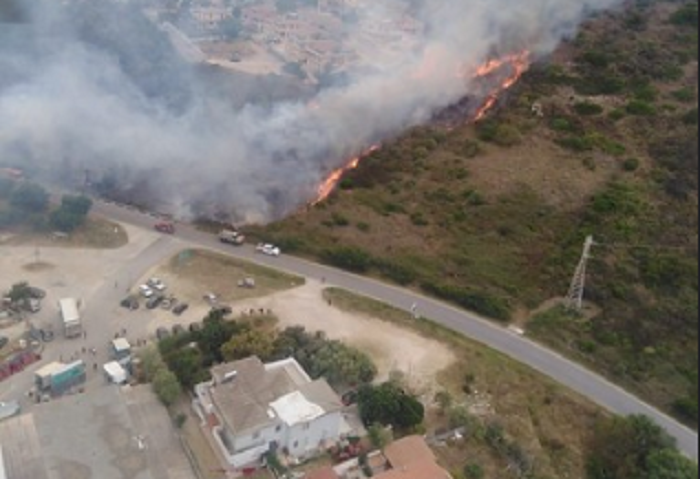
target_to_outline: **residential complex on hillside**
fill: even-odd
[[[233,68],[264,53],[267,59],[273,59],[282,67],[292,65],[294,70],[313,80],[322,74],[343,72],[353,68],[392,68],[402,60],[404,53],[414,51],[425,26],[412,16],[405,5],[400,2],[369,2],[365,0],[319,0],[304,6],[281,10],[275,1],[267,0],[252,1],[234,0],[195,0],[186,6],[182,5],[175,10],[163,7],[150,11],[150,17],[171,23],[203,50],[208,61],[219,64],[223,61]],[[237,53],[222,57],[222,44],[236,47]]]
[[[324,379],[312,380],[293,358],[264,365],[257,356],[244,359],[216,366],[211,369],[212,379],[195,387],[196,398],[193,405],[203,423],[207,425],[222,454],[230,465],[237,469],[258,464],[263,456],[269,452],[277,452],[292,461],[312,455],[335,444],[342,436],[357,432],[345,421],[342,401]]]

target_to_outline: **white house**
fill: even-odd
[[[194,408],[211,429],[214,437],[230,465],[240,468],[258,463],[262,456],[270,450],[275,450],[296,458],[307,456],[334,443],[347,428],[342,413],[343,405],[340,399],[324,379],[312,380],[293,358],[264,365],[257,356],[212,367],[212,381],[198,384],[195,388],[196,396]]]

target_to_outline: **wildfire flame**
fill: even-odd
[[[471,121],[476,122],[483,118],[486,114],[496,103],[500,94],[512,87],[529,67],[529,50],[495,59],[492,59],[478,66],[474,71],[471,78],[478,78],[487,76],[508,65],[512,68],[513,72],[488,94],[484,102],[476,111]],[[353,158],[344,166],[334,170],[327,177],[318,187],[316,199],[311,202],[312,206],[324,201],[333,191],[345,173],[358,167],[361,160],[381,147],[378,145],[373,145],[361,154]]]
[[[362,159],[380,148],[380,145],[373,145],[361,154],[351,160],[344,166],[334,170],[319,186],[317,190],[317,198],[310,204],[313,206],[325,200],[334,190],[337,184],[346,172],[356,168]]]

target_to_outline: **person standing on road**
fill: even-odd
[[[415,320],[416,319],[418,318],[417,309],[417,303],[414,302],[411,306],[411,312]]]

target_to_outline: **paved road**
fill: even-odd
[[[698,438],[697,433],[600,376],[554,352],[507,329],[468,312],[408,290],[399,288],[370,279],[287,255],[273,258],[256,254],[252,246],[233,247],[219,243],[215,236],[195,230],[191,225],[182,224],[177,227],[177,237],[194,245],[206,247],[227,253],[234,256],[314,279],[325,278],[327,284],[337,286],[381,301],[404,310],[409,310],[414,303],[418,305],[419,314],[489,346],[549,376],[558,382],[587,397],[604,408],[619,414],[644,414],[652,418],[677,440],[679,448],[690,457],[697,460],[698,454]],[[155,220],[148,215],[111,204],[99,203],[95,205],[94,212],[116,220],[151,229]]]

